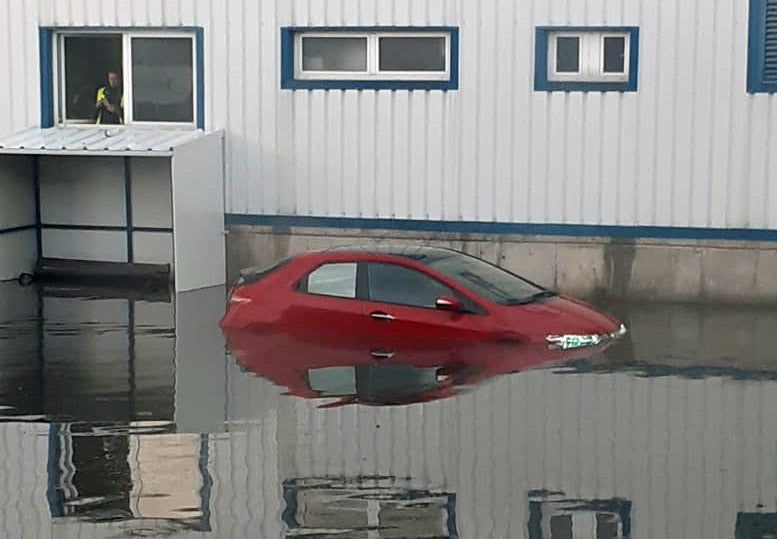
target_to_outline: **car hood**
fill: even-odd
[[[562,296],[557,296],[534,303],[506,307],[511,326],[534,342],[544,341],[547,335],[562,335],[566,334],[585,335],[598,335],[607,334],[617,331],[621,323],[608,315],[583,302]]]

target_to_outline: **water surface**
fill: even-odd
[[[0,537],[212,536],[216,537],[419,538],[757,538],[774,537],[777,530],[777,317],[775,309],[615,303],[606,307],[630,326],[630,335],[602,354],[559,363],[525,361],[481,375],[484,358],[471,358],[442,370],[433,364],[339,365],[335,370],[315,368],[316,356],[278,363],[270,352],[247,363],[229,354],[216,324],[223,310],[224,290],[212,289],[175,296],[166,291],[128,291],[3,283],[0,294]]]

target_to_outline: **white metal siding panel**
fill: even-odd
[[[0,134],[8,134],[37,123],[39,115],[37,26],[196,25],[205,28],[206,127],[226,129],[227,211],[240,213],[566,223],[777,228],[777,202],[774,155],[777,142],[777,103],[773,95],[745,95],[747,4],[733,0],[637,2],[553,0],[418,0],[368,0],[265,2],[192,0],[88,3],[84,0],[0,1],[0,33],[7,42],[0,57],[0,71],[15,73],[0,82]],[[279,89],[279,27],[289,25],[452,25],[461,27],[460,89],[456,91],[288,91]],[[533,27],[543,25],[636,25],[640,27],[640,72],[638,93],[539,93],[533,91]]]

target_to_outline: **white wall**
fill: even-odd
[[[114,26],[198,25],[205,28],[206,127],[227,129],[227,209],[239,213],[485,220],[529,222],[777,228],[777,178],[773,156],[777,154],[777,104],[773,95],[746,95],[747,2],[732,0],[590,1],[560,0],[295,0],[276,2],[193,0],[103,1],[96,4],[80,0],[0,0],[0,33],[8,42],[0,56],[0,72],[15,74],[0,84],[0,133],[9,133],[39,122],[37,25]],[[292,25],[451,25],[461,26],[461,88],[453,92],[287,91],[279,90],[279,26]],[[639,93],[545,93],[533,91],[533,28],[542,25],[638,25],[641,31]]]

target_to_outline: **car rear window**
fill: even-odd
[[[352,299],[356,297],[357,263],[353,262],[345,262],[341,263],[335,263],[323,264],[307,275],[302,284],[302,290],[311,294],[322,295]]]

